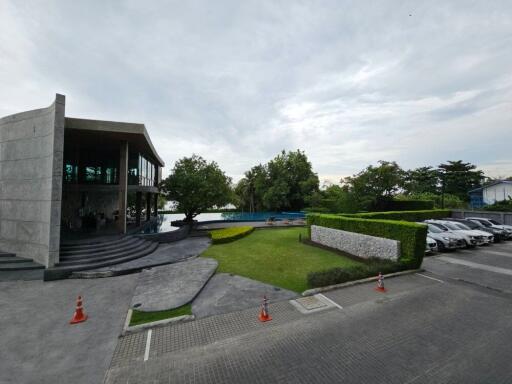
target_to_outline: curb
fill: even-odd
[[[195,315],[186,315],[165,319],[153,322],[150,322],[133,326],[129,326],[129,325],[133,311],[129,309],[123,330],[120,336],[124,336],[130,334],[135,333],[146,330],[146,329],[164,326],[174,323],[177,323],[191,321],[195,319]]]
[[[329,291],[337,289],[344,288],[366,283],[371,282],[378,280],[378,276],[377,276],[367,278],[338,284],[322,287],[307,290],[302,292],[302,296],[310,296],[315,294]],[[397,272],[383,275],[384,278],[389,278],[416,273],[425,271],[421,267],[420,269],[416,269]]]

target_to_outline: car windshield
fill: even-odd
[[[449,229],[454,230],[459,230],[462,229],[457,226],[457,225],[450,223],[443,223],[443,225]]]
[[[466,230],[470,230],[471,228],[467,225],[460,223],[453,223],[453,225],[454,225],[461,229]]]
[[[442,233],[443,231],[439,228],[431,224],[428,224],[428,231],[434,233]]]
[[[465,226],[471,229],[476,229],[481,227],[481,226],[473,222],[468,220],[469,221],[465,221],[457,224],[459,224]]]
[[[500,223],[495,220],[491,219],[488,220],[488,221],[495,225],[503,225]]]
[[[488,227],[492,227],[492,223],[491,225],[489,222],[481,220],[483,221],[481,221],[479,220],[478,222],[482,224],[483,226]]]

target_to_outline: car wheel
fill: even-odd
[[[436,241],[438,247],[438,251],[440,252],[444,252],[446,249],[445,245],[440,241]]]

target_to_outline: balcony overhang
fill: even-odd
[[[65,117],[65,130],[66,140],[74,141],[83,145],[99,146],[114,142],[125,141],[129,142],[129,147],[142,153],[161,167],[165,167],[165,164],[156,151],[151,141],[144,124],[108,121],[85,119],[73,118]]]

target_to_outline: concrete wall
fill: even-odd
[[[64,136],[65,106],[65,97],[57,94],[55,101],[50,107],[21,113],[5,117],[0,119],[0,249],[15,253],[19,256],[31,259],[46,266],[52,266],[58,261],[60,237],[60,225]]]
[[[396,261],[400,256],[400,242],[395,240],[371,236],[352,232],[312,225],[311,228],[311,241],[332,248],[337,249],[362,258],[375,258],[386,259]]]
[[[496,220],[501,223],[507,225],[512,225],[512,212],[505,212],[485,211],[463,210],[452,210],[452,217],[457,218],[479,217],[488,219],[492,219]]]

